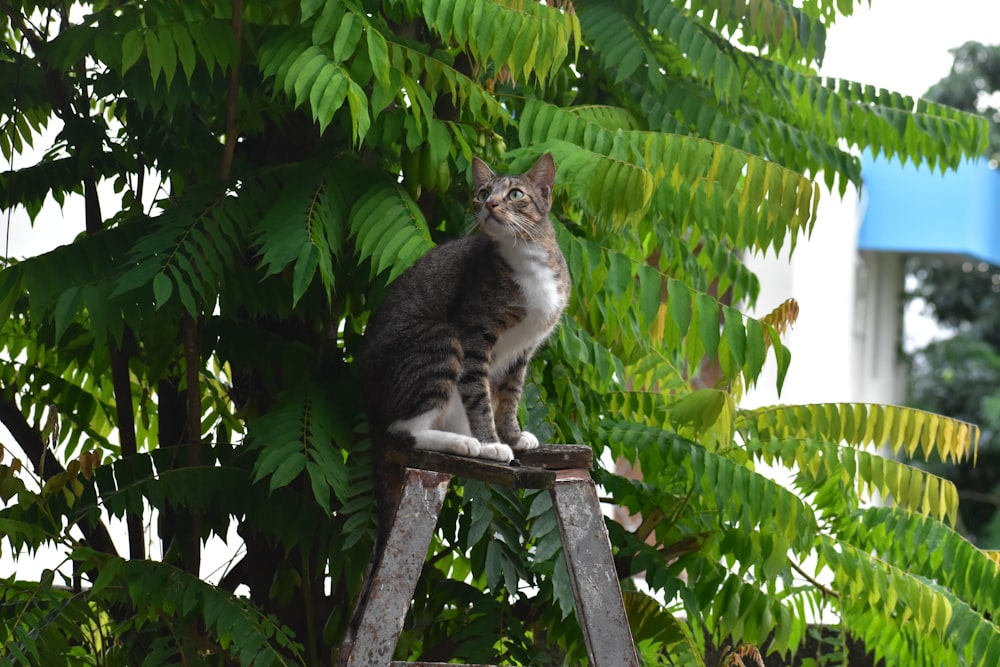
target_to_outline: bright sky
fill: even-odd
[[[872,0],[870,8],[866,5],[849,18],[841,20],[828,31],[826,57],[821,74],[859,81],[909,95],[919,96],[949,72],[952,60],[948,50],[969,41],[977,41],[987,44],[1000,43],[1000,0]]]

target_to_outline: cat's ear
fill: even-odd
[[[472,162],[473,186],[474,191],[478,191],[481,185],[491,179],[496,177],[495,172],[483,161],[474,155]]]
[[[525,176],[539,188],[545,198],[550,200],[555,177],[555,164],[551,153],[544,153],[526,173]]]

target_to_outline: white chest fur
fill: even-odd
[[[501,252],[513,271],[513,277],[525,297],[526,311],[524,319],[500,335],[493,349],[493,357],[490,370],[493,377],[500,376],[508,370],[512,362],[526,352],[534,350],[551,332],[566,304],[566,295],[555,272],[551,266],[546,251],[542,248],[522,244],[504,248]]]

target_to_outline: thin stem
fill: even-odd
[[[126,460],[137,455],[137,447],[128,354],[109,341],[109,351],[114,395],[122,458]],[[143,522],[143,517],[130,510],[126,510],[126,522],[128,530],[129,552],[130,558],[134,560],[145,560],[145,548]]]
[[[200,356],[197,326],[192,316],[185,311],[182,317],[182,327],[183,345],[186,365],[187,429],[187,466],[192,467],[200,466],[202,462],[200,370]],[[184,551],[185,569],[195,576],[199,576],[200,562],[201,514],[193,509],[190,514],[190,524],[187,539],[187,547]]]
[[[822,592],[825,595],[836,598],[840,598],[840,593],[829,588],[818,581],[807,573],[793,561],[789,559],[789,562],[793,570]]]
[[[225,142],[219,172],[220,180],[224,182],[229,180],[236,145],[238,137],[237,118],[239,94],[240,57],[241,51],[243,8],[243,0],[231,0],[231,27],[236,49],[236,58],[229,73],[226,108],[225,131]]]

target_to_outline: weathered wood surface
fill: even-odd
[[[599,499],[589,469],[594,461],[591,448],[579,445],[549,445],[518,453],[519,462],[506,464],[403,447],[387,447],[386,458],[404,468],[402,492],[380,562],[372,565],[368,598],[360,600],[352,628],[340,651],[340,667],[401,667],[405,665],[436,667],[444,663],[419,662],[408,663],[391,660],[452,474],[516,488],[547,488],[552,496],[577,611],[591,664],[595,667],[638,667],[638,661],[625,610]],[[486,665],[467,665],[463,667],[495,667]]]
[[[515,452],[515,456],[521,465],[556,470],[576,468],[589,469],[593,466],[593,450],[588,445],[563,444],[559,445],[542,445],[534,449]]]
[[[589,469],[593,462],[593,453],[590,447],[582,445],[544,445],[535,449],[516,452],[516,463],[509,464],[436,452],[396,446],[387,448],[386,456],[389,461],[406,467],[437,471],[494,484],[524,489],[546,489],[551,487],[555,480],[555,470],[578,468]]]
[[[590,664],[596,667],[638,667],[639,663],[625,610],[610,543],[594,482],[585,470],[565,470],[557,473],[557,479],[550,490],[559,528],[579,622],[582,628]]]
[[[404,667],[408,666],[413,667],[498,667],[494,665],[472,664],[466,664],[431,662],[413,662],[393,661],[390,665],[390,667]]]
[[[421,572],[451,478],[449,474],[423,470],[408,469],[405,474],[402,493],[388,533],[381,559],[373,564],[366,587],[370,592],[367,598],[360,600],[347,638],[341,646],[338,666],[343,667],[374,667],[390,664],[418,578]]]

